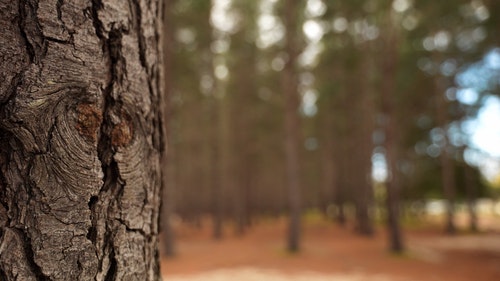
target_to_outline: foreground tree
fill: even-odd
[[[159,280],[159,272],[157,247],[158,235],[159,196],[161,177],[159,165],[162,140],[160,111],[162,83],[161,58],[159,35],[161,8],[158,1],[126,0],[122,1],[78,0],[54,1],[21,1],[0,0],[0,25],[4,28],[0,40],[0,148],[0,280]]]

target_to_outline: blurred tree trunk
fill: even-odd
[[[202,80],[205,75],[212,84],[200,94],[206,95],[203,102],[205,115],[202,118],[203,129],[201,131],[198,124],[193,123],[201,121],[191,118],[191,127],[201,134],[199,141],[204,143],[202,150],[208,158],[201,167],[205,171],[208,190],[207,198],[205,199],[199,189],[205,183],[200,181],[197,185],[191,187],[192,192],[196,193],[198,204],[190,204],[186,207],[192,209],[196,208],[206,200],[207,208],[212,220],[212,238],[216,240],[222,239],[223,235],[223,226],[224,198],[227,182],[226,176],[227,160],[228,154],[226,142],[226,138],[228,131],[227,127],[228,123],[227,101],[225,95],[223,82],[217,79],[214,70],[216,57],[211,48],[220,35],[210,23],[210,19],[213,6],[211,1],[197,1],[191,3],[193,10],[188,10],[188,16],[192,22],[191,16],[196,13],[194,24],[197,31],[196,35],[199,55],[195,60],[200,60],[195,65],[195,70]],[[193,155],[193,157],[189,159],[191,163],[198,163],[197,155]],[[198,84],[194,93],[198,93],[199,87]],[[199,209],[197,215],[201,214],[203,210]],[[196,178],[191,175],[188,176],[193,179]]]
[[[355,140],[357,144],[353,152],[355,162],[356,160],[357,173],[354,177],[357,192],[355,196],[357,220],[358,220],[357,231],[363,235],[372,235],[374,231],[371,211],[373,207],[374,200],[374,196],[371,177],[371,158],[373,150],[372,134],[374,130],[374,106],[373,93],[371,90],[373,80],[372,75],[374,72],[371,56],[366,56],[360,64],[360,77],[365,77],[359,84],[360,88],[357,100],[358,106],[357,115],[352,118],[358,121],[353,126],[356,130]],[[368,47],[363,49],[365,53],[369,51]],[[367,43],[365,46],[369,47]]]
[[[232,189],[232,199],[235,224],[235,232],[239,235],[244,234],[250,222],[251,202],[253,185],[256,174],[255,153],[256,131],[255,118],[258,107],[257,92],[257,47],[253,42],[255,41],[257,13],[258,1],[234,0],[231,8],[244,16],[240,20],[240,29],[231,36],[231,49],[229,50],[228,67],[231,71],[228,84],[228,92],[231,96],[230,103],[230,110],[231,116],[230,120],[231,140],[231,159],[233,168]]]
[[[163,131],[164,139],[168,140],[168,144],[164,143],[162,149],[161,167],[163,171],[162,182],[162,200],[163,198],[161,226],[163,234],[162,237],[164,256],[171,257],[175,255],[175,234],[172,225],[172,219],[174,207],[174,198],[176,182],[176,174],[175,159],[176,151],[173,145],[169,145],[174,141],[174,126],[173,85],[173,81],[172,77],[173,73],[174,39],[174,34],[173,22],[171,18],[171,13],[175,0],[164,0],[164,12],[166,15],[163,20],[163,35],[164,55],[164,82],[165,88],[164,93],[164,97],[162,105],[163,123]]]
[[[325,107],[320,109],[320,123],[319,127],[320,127],[319,133],[321,138],[320,141],[320,149],[321,177],[321,188],[319,194],[319,204],[321,211],[326,213],[328,216],[328,208],[334,198],[334,195],[337,189],[336,186],[336,176],[337,172],[335,162],[334,145],[333,134],[334,128],[333,115],[331,111],[334,107],[332,103],[332,98],[328,96],[328,99],[323,99],[322,103],[320,103],[320,106]]]
[[[242,235],[246,232],[246,228],[250,226],[252,213],[252,189],[254,185],[255,171],[255,158],[253,150],[254,144],[251,142],[249,133],[253,127],[252,128],[252,123],[248,118],[252,115],[251,112],[246,112],[245,116],[241,116],[245,119],[239,126],[239,129],[235,127],[235,132],[240,133],[240,142],[234,145],[236,161],[235,165],[237,178],[234,183],[235,194],[234,205],[236,220],[236,232],[238,235]]]
[[[286,172],[288,191],[288,200],[290,215],[287,245],[288,250],[295,253],[299,248],[301,229],[300,221],[301,211],[301,202],[299,159],[300,139],[299,135],[300,123],[298,112],[300,102],[299,98],[296,65],[298,54],[296,38],[298,10],[296,0],[287,0],[284,5],[285,13],[285,17],[284,21],[286,29],[286,43],[285,50],[288,56],[283,72],[283,89],[285,97],[285,144],[286,166]]]
[[[337,179],[336,189],[334,193],[335,199],[334,201],[337,208],[336,217],[337,223],[341,225],[345,225],[347,220],[345,210],[345,204],[347,199],[347,195],[349,176],[348,162],[350,158],[348,154],[349,152],[349,143],[348,132],[349,120],[347,118],[350,106],[348,99],[349,94],[345,85],[348,83],[347,75],[345,69],[340,69],[338,78],[340,82],[339,97],[339,104],[336,116],[336,138],[337,144],[334,149],[335,160],[337,164]]]
[[[163,140],[160,129],[163,74],[161,69],[162,51],[158,36],[161,24],[161,1],[133,1],[109,2],[76,0],[56,1],[20,1],[0,0],[0,23],[2,30],[0,41],[0,132],[0,202],[0,280],[159,280],[158,243],[158,222],[160,203],[160,158]]]
[[[400,223],[400,192],[399,173],[397,168],[398,150],[398,131],[397,118],[395,113],[396,99],[396,82],[398,47],[399,46],[395,28],[389,25],[383,46],[385,50],[382,60],[382,66],[383,74],[381,84],[382,113],[384,117],[385,133],[385,138],[384,143],[387,172],[386,189],[386,201],[388,221],[389,245],[389,249],[393,252],[402,252],[404,249]]]
[[[215,130],[211,130],[212,138],[212,158],[211,164],[209,168],[212,172],[211,179],[211,209],[213,225],[212,233],[212,237],[217,240],[222,238],[222,183],[222,174],[220,165],[221,161],[220,159],[221,155],[220,149],[221,149],[219,141],[220,131],[221,122],[219,121],[220,115],[220,110],[217,103],[220,102],[213,98],[212,99],[212,120],[219,126]]]
[[[237,76],[235,86],[238,85],[239,90],[234,87],[231,94],[235,96],[232,108],[233,116],[232,132],[234,132],[234,137],[232,149],[234,162],[235,176],[233,185],[234,195],[233,201],[236,221],[236,232],[241,235],[245,232],[245,228],[249,225],[249,216],[250,218],[253,180],[255,176],[255,145],[252,139],[255,130],[254,119],[254,114],[255,103],[253,99],[257,91],[256,86],[255,53],[254,46],[251,46],[252,50],[245,49],[247,53],[239,63],[234,72]]]
[[[472,232],[478,232],[478,222],[476,210],[476,190],[477,188],[473,173],[473,169],[464,162],[465,183],[466,195],[467,207],[469,215],[469,230]]]
[[[214,189],[214,221],[213,237],[216,239],[221,239],[223,234],[223,220],[226,203],[228,198],[227,194],[231,189],[232,181],[231,148],[231,143],[230,126],[231,122],[230,115],[230,102],[225,81],[220,79],[214,75],[214,83],[213,94],[215,114],[216,127],[213,133],[215,133],[214,143],[216,156],[214,163],[216,168],[215,175],[216,179]],[[214,69],[216,57],[212,58],[213,67]]]
[[[445,229],[446,233],[451,234],[456,233],[456,227],[454,222],[456,189],[454,165],[453,161],[450,157],[449,152],[450,147],[447,129],[448,129],[448,105],[444,91],[446,88],[444,79],[438,76],[436,78],[436,94],[435,98],[436,102],[436,113],[437,125],[441,130],[442,143],[440,144],[441,152],[439,157],[441,166],[441,180],[444,196],[447,201],[446,208],[446,221]],[[438,62],[442,61],[438,57]]]
[[[215,94],[217,105],[217,122],[216,126],[217,134],[217,159],[216,163],[217,171],[216,171],[218,179],[214,196],[215,211],[214,222],[214,230],[213,234],[215,239],[219,239],[222,238],[222,228],[224,208],[226,200],[226,195],[230,188],[232,181],[232,166],[230,162],[230,143],[231,145],[229,125],[230,127],[230,113],[228,97],[225,92],[225,86],[223,82],[216,80]]]

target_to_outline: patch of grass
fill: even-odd
[[[430,222],[431,221],[425,219],[425,218],[413,216],[404,216],[401,220],[401,224],[404,229],[412,230],[416,230],[428,228],[434,225]]]
[[[324,213],[323,213],[318,209],[314,208],[316,209],[309,209],[304,211],[302,217],[302,219],[305,225],[315,225],[332,224],[325,217]]]
[[[286,247],[281,247],[276,249],[275,250],[276,254],[280,257],[285,258],[297,257],[298,256],[301,254],[301,250],[292,252],[293,251],[289,251]]]
[[[400,252],[398,252],[388,251],[388,255],[393,258],[402,259],[404,260],[409,259],[415,259],[415,257],[411,252],[411,251],[407,249]]]

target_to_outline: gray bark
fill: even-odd
[[[128,0],[118,1],[94,0],[0,0],[0,85],[0,280],[159,280],[159,270],[157,249],[160,181],[161,177],[159,168],[160,148],[163,141],[159,129],[161,122],[158,108],[162,86],[161,49],[158,32],[161,22],[159,1]]]

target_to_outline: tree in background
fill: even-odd
[[[288,193],[289,215],[289,225],[287,243],[287,249],[292,252],[299,251],[300,235],[301,198],[300,177],[300,161],[299,157],[300,141],[300,121],[298,113],[300,103],[298,91],[297,70],[297,58],[299,53],[297,39],[297,21],[299,9],[298,3],[293,0],[287,0],[284,4],[284,8],[285,42],[285,52],[287,57],[284,65],[282,82],[285,99],[285,125],[285,143],[286,173]]]
[[[362,233],[371,234],[374,228],[372,219],[383,214],[389,214],[390,248],[395,251],[403,251],[400,214],[410,215],[409,202],[445,197],[439,179],[446,168],[438,159],[443,156],[438,138],[447,134],[447,162],[455,170],[456,202],[462,203],[464,182],[457,164],[465,161],[464,151],[469,149],[465,143],[457,142],[454,134],[464,121],[476,115],[481,101],[473,105],[464,104],[452,96],[457,87],[467,87],[457,80],[458,74],[485,54],[497,41],[494,27],[498,27],[498,17],[493,11],[494,1],[476,1],[460,0],[443,2],[394,0],[378,1],[332,1],[310,0],[290,5],[285,1],[184,1],[175,5],[176,25],[174,34],[177,41],[174,101],[176,130],[173,146],[181,157],[177,157],[177,178],[176,211],[183,219],[201,221],[202,216],[210,213],[221,218],[216,226],[234,218],[239,234],[252,218],[287,215],[290,206],[287,178],[278,176],[287,173],[284,123],[288,115],[300,124],[293,146],[298,150],[294,176],[300,183],[300,209],[312,210],[319,208]],[[212,22],[221,5],[225,11],[218,25]],[[387,178],[370,175],[382,166],[388,174]],[[287,27],[287,12],[294,9],[292,27]],[[480,197],[482,187],[478,184],[470,193]],[[437,96],[446,104],[437,109]],[[296,91],[293,95],[285,95],[286,88]],[[286,76],[291,82],[275,83]],[[478,183],[478,174],[473,174],[474,182]],[[287,104],[287,96],[296,99]],[[385,208],[379,203],[387,198]]]
[[[396,115],[397,85],[397,76],[399,59],[400,37],[400,27],[391,24],[391,16],[392,10],[390,5],[386,5],[384,11],[386,14],[383,24],[383,40],[381,44],[381,48],[384,53],[381,59],[381,69],[383,73],[381,84],[381,103],[381,113],[383,117],[384,142],[383,144],[387,166],[387,171],[388,175],[385,183],[386,187],[386,200],[387,218],[389,238],[389,247],[392,252],[402,252],[404,248],[400,222],[400,202],[401,184],[398,169],[399,149],[399,139],[401,134],[399,130],[398,119]]]
[[[164,23],[163,27],[164,65],[164,98],[161,105],[162,111],[162,131],[163,139],[170,143],[174,138],[174,90],[173,82],[174,62],[174,44],[175,40],[173,32],[175,31],[172,11],[175,4],[175,0],[164,0]],[[173,145],[166,143],[162,143],[162,148],[161,165],[163,170],[162,179],[162,210],[161,229],[163,233],[163,249],[165,256],[170,257],[174,256],[176,252],[175,245],[175,235],[172,223],[174,218],[174,212],[176,180],[176,166],[175,162],[176,152]]]
[[[227,67],[232,70],[228,82],[228,93],[230,100],[231,119],[230,130],[232,135],[231,153],[234,175],[231,189],[233,205],[232,210],[236,225],[236,233],[242,235],[250,224],[253,204],[252,195],[255,189],[257,142],[257,113],[259,106],[257,78],[257,48],[256,44],[257,24],[256,20],[257,16],[258,1],[234,0],[231,7],[240,17],[238,21],[238,28],[230,38],[231,44],[227,57]]]

